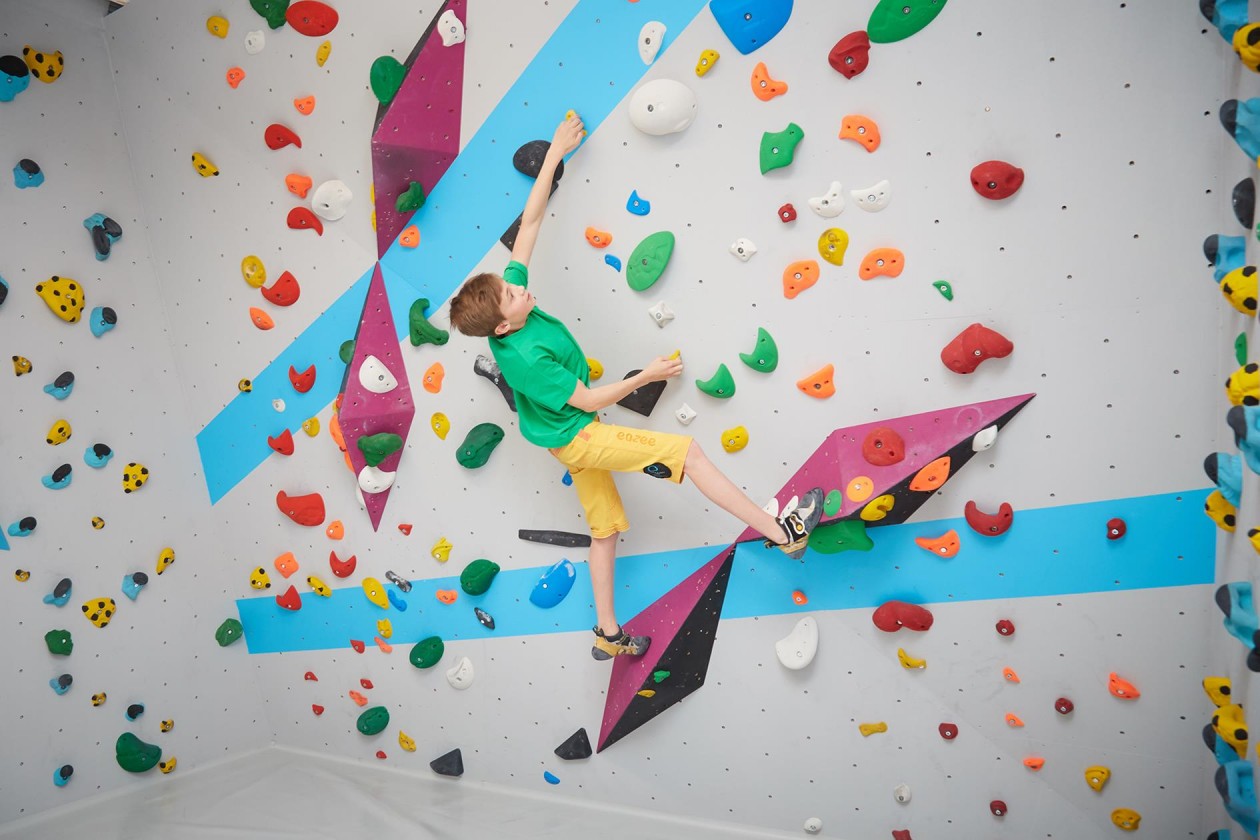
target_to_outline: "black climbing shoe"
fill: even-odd
[[[821,488],[816,487],[807,492],[794,509],[784,516],[777,518],[778,523],[783,529],[788,541],[784,544],[777,544],[769,540],[764,541],[767,547],[776,547],[794,559],[802,558],[806,550],[809,536],[822,517],[824,495]]]

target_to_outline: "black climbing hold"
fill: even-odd
[[[1237,126],[1237,120],[1238,100],[1234,99],[1230,99],[1222,103],[1219,113],[1219,117],[1222,124],[1231,137],[1233,137]]]
[[[54,598],[64,598],[71,590],[72,586],[72,582],[70,578],[63,578],[55,587],[53,591]]]
[[[1254,181],[1249,177],[1239,182],[1233,189],[1232,202],[1234,213],[1240,224],[1249,231],[1254,223],[1254,211],[1256,194]]]
[[[29,76],[29,69],[23,58],[15,55],[5,55],[0,57],[0,73],[17,78],[23,78]]]
[[[644,416],[650,416],[661,396],[666,386],[665,381],[656,381],[644,385],[636,389],[621,400],[617,404]],[[629,379],[642,371],[635,369],[626,374],[622,379]]]
[[[75,377],[73,373],[69,371],[67,371],[60,374],[54,381],[54,387],[58,389],[63,389],[68,387],[74,383]]]
[[[1234,406],[1227,411],[1226,420],[1228,426],[1234,431],[1235,437],[1235,445],[1238,446],[1247,438],[1247,428],[1244,410],[1242,406]]]
[[[92,446],[92,451],[97,458],[105,458],[111,455],[112,451],[108,445],[101,443],[97,443]]]
[[[460,749],[457,748],[430,762],[430,766],[436,773],[447,776],[457,777],[462,776],[464,771]]]
[[[1204,726],[1202,733],[1202,738],[1209,751],[1215,754],[1216,750],[1217,737],[1213,724],[1209,723]]]
[[[579,534],[570,532],[551,530],[535,530],[519,529],[518,538],[523,540],[564,547],[588,547],[592,544],[590,534]]]
[[[561,759],[568,761],[589,758],[594,753],[585,728],[580,728],[553,751]]]
[[[103,323],[113,325],[117,323],[117,316],[115,310],[107,306],[101,308],[101,319]]]
[[[1215,14],[1215,0],[1199,0],[1199,8],[1201,13],[1209,22],[1213,22]],[[1208,840],[1215,840],[1209,836]]]
[[[516,237],[518,235],[522,221],[522,216],[518,214],[516,218],[513,222],[500,238],[500,242],[510,251],[514,248]],[[558,184],[553,180],[551,191],[551,195],[557,190]]]
[[[60,482],[67,478],[72,473],[72,468],[70,464],[62,464],[52,472],[51,478],[54,483]]]
[[[31,516],[27,516],[22,518],[19,522],[19,528],[20,530],[29,532],[34,530],[37,525],[37,521],[35,517]]]
[[[19,161],[19,166],[23,172],[30,176],[37,176],[41,171],[41,169],[35,161],[24,158]]]
[[[9,290],[7,283],[3,281],[3,278],[0,278],[0,305],[3,304],[7,297]]]
[[[58,771],[59,776],[64,780],[68,780],[74,773],[74,769],[72,765],[67,764],[62,766]]]
[[[148,577],[146,573],[142,572],[136,572],[131,575],[131,577],[134,583],[138,586],[145,586],[148,582]]]
[[[488,629],[493,630],[495,629],[495,622],[493,618],[490,614],[478,607],[474,607],[474,611],[475,615],[480,623]]]
[[[69,674],[61,674],[56,680],[58,687],[64,691],[70,687],[73,682],[73,677]]]
[[[513,412],[517,410],[513,391],[504,378],[498,365],[493,359],[484,355],[477,355],[474,364],[474,373],[487,379],[496,386],[504,397],[508,406]]]
[[[1210,264],[1215,265],[1219,249],[1219,235],[1213,234],[1205,238],[1203,245],[1203,251],[1206,258]]]
[[[144,713],[144,705],[137,703],[129,705],[126,711],[126,716],[128,720],[135,721],[138,717]]]
[[[543,140],[534,140],[524,144],[513,154],[513,165],[515,169],[528,177],[536,179],[540,173],[544,159],[551,145],[549,141]],[[564,169],[564,164],[562,160],[557,166],[553,178],[553,183],[558,182],[562,177]]]

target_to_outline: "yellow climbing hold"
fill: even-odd
[[[593,381],[600,379],[604,373],[604,368],[601,362],[596,359],[588,357],[586,360],[589,368],[589,378]]]
[[[163,774],[168,774],[172,772],[176,769],[177,763],[176,757],[172,756],[167,759],[159,762],[158,767]]]
[[[388,619],[381,619],[377,621],[377,629],[378,635],[386,639],[392,638],[392,622]]]
[[[1107,766],[1092,766],[1087,768],[1084,772],[1085,781],[1091,789],[1100,793],[1110,777],[1111,772]]]
[[[194,152],[191,156],[191,162],[196,172],[204,178],[216,176],[220,174],[219,170],[210,159],[200,152]]]
[[[415,741],[403,731],[400,729],[398,736],[399,747],[408,752],[415,752],[417,748]]]
[[[25,357],[18,355],[13,355],[12,360],[15,376],[21,376],[31,372],[33,368],[32,363]]]
[[[68,323],[75,323],[79,321],[85,302],[85,294],[81,286],[73,279],[53,275],[47,280],[35,286],[35,290],[54,315]]]
[[[716,50],[710,49],[704,49],[700,55],[695,70],[697,77],[704,77],[713,67],[719,59],[720,55]]]
[[[746,428],[742,426],[737,426],[722,432],[721,440],[721,444],[724,450],[729,453],[737,452],[745,448],[748,443],[749,436]]]
[[[440,439],[445,440],[450,430],[450,422],[446,415],[438,411],[432,415],[430,424],[435,433]]]
[[[265,267],[260,258],[254,255],[247,255],[241,261],[241,271],[243,278],[248,285],[254,288],[261,288],[267,282],[267,275]]]
[[[175,553],[173,549],[169,547],[164,547],[159,553],[156,563],[155,573],[160,576],[167,568],[175,562]]]
[[[897,654],[898,660],[902,667],[908,669],[922,669],[926,668],[927,663],[925,659],[910,656],[904,649],[898,648]]]
[[[323,67],[331,52],[332,46],[330,40],[324,40],[317,48],[315,55],[316,62],[319,67]]]
[[[818,251],[823,260],[833,265],[842,266],[847,248],[849,244],[849,237],[846,231],[838,228],[829,228],[823,232],[818,241]]]
[[[862,520],[870,522],[882,520],[893,508],[896,500],[892,494],[884,494],[870,501],[862,510],[859,515]]]
[[[322,580],[317,577],[312,575],[307,577],[307,583],[317,595],[324,597],[331,597],[332,591]]]
[[[271,587],[271,582],[268,574],[265,569],[261,567],[257,567],[251,572],[249,582],[252,589],[259,590],[263,590]]]
[[[859,730],[863,737],[868,737],[873,734],[886,732],[888,728],[886,722],[880,722],[859,724]]]
[[[243,393],[248,393],[252,392],[252,381],[248,378],[243,378],[238,381],[238,390]]]
[[[1116,827],[1126,831],[1136,831],[1139,827],[1141,816],[1138,812],[1127,808],[1114,809],[1111,815],[1111,820]]]
[[[383,609],[389,609],[389,602],[383,586],[376,578],[368,577],[362,581],[362,586],[365,596],[375,605]]]
[[[430,551],[431,555],[436,561],[444,563],[449,560],[449,556],[453,546],[445,537],[441,537],[432,547]]]
[[[320,423],[318,417],[310,417],[302,423],[302,429],[308,436],[313,437],[317,436],[320,430]]]
[[[70,439],[72,432],[72,428],[68,421],[59,418],[50,428],[46,438],[46,443],[55,446],[65,442]]]
[[[644,689],[637,692],[637,695],[646,698],[651,698],[655,696],[655,690],[651,689]]]
[[[173,719],[169,719],[161,721],[160,726],[160,732],[168,732],[172,730],[174,726],[174,722]]]
[[[206,22],[206,27],[209,33],[218,38],[225,39],[228,33],[230,24],[227,19],[219,15],[215,15],[208,18]]]

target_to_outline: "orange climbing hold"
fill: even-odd
[[[1033,771],[1039,771],[1044,766],[1045,760],[1044,758],[1036,756],[1031,756],[1024,759],[1023,762],[1024,766]]]
[[[751,82],[752,91],[760,101],[768,101],[787,92],[788,88],[787,83],[771,78],[764,62],[759,62],[752,71]]]
[[[401,246],[407,248],[414,248],[418,246],[420,239],[420,233],[417,225],[411,225],[402,231],[398,240]]]
[[[808,603],[808,599],[804,592],[800,590],[795,590],[792,594],[793,601],[797,605],[804,605]]]
[[[363,706],[367,704],[368,698],[359,692],[352,689],[348,694],[349,698],[359,706]]]
[[[275,321],[264,311],[255,307],[250,307],[249,312],[252,323],[260,330],[269,330],[275,327]]]
[[[840,139],[850,139],[860,144],[869,152],[874,152],[880,145],[881,137],[878,125],[870,118],[862,115],[852,114],[843,117],[841,129],[838,135]]]
[[[295,173],[291,173],[285,176],[285,185],[288,190],[299,197],[305,198],[313,183],[312,179],[307,176]]]
[[[434,362],[426,371],[423,376],[422,383],[425,390],[435,394],[440,392],[443,382],[445,372],[443,365],[439,362]]]
[[[811,287],[819,280],[820,270],[818,263],[813,260],[792,262],[785,268],[782,278],[784,296],[789,299],[793,299],[801,292]]]
[[[375,641],[379,649],[384,653],[390,653],[393,651],[393,647],[380,636],[376,636]]]
[[[796,382],[796,386],[804,393],[814,398],[823,399],[833,396],[836,392],[834,384],[834,364],[827,364],[816,372]]]
[[[1004,667],[1002,673],[1005,680],[1014,683],[1020,683],[1021,681],[1016,672],[1011,667]]]
[[[585,228],[585,239],[593,247],[602,249],[608,246],[613,240],[612,234],[592,227]]]
[[[286,579],[299,570],[299,565],[293,553],[291,552],[286,552],[275,558],[274,565],[277,571]]]
[[[949,479],[951,461],[949,456],[944,456],[933,461],[921,469],[910,482],[910,490],[922,492],[933,492],[939,489]]]
[[[1127,700],[1136,699],[1141,696],[1140,691],[1133,685],[1127,681],[1119,677],[1116,673],[1112,672],[1109,676],[1108,688],[1110,693],[1118,698]]]
[[[1005,716],[1005,720],[1008,726],[1015,728],[1024,727],[1024,722],[1019,717],[1012,713],[1007,713]]]
[[[957,555],[960,549],[959,534],[952,529],[939,537],[934,538],[920,537],[915,539],[916,545],[932,553],[942,557],[951,558]]]
[[[233,66],[226,72],[226,79],[227,83],[232,89],[236,89],[244,79],[246,74],[242,68]]]
[[[457,600],[458,594],[455,590],[444,590],[438,589],[435,594],[437,599],[444,604],[453,604]]]
[[[303,115],[308,115],[312,113],[315,107],[316,101],[314,96],[307,96],[293,99],[293,103],[296,110]]]
[[[880,248],[870,251],[863,259],[859,268],[859,275],[862,280],[870,280],[876,277],[885,276],[894,278],[900,275],[904,266],[904,255],[900,250],[893,248]]]
[[[339,450],[346,452],[346,447],[339,422],[338,414],[334,412],[331,417],[329,424],[330,434]]]
[[[345,532],[344,524],[339,520],[333,520],[326,528],[326,536],[332,540],[340,540],[344,538]]]

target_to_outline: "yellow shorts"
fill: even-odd
[[[602,538],[628,530],[629,524],[611,472],[641,472],[681,484],[684,473],[684,462],[692,440],[690,436],[673,434],[607,424],[595,420],[582,429],[568,445],[548,450],[568,468],[593,537]]]

